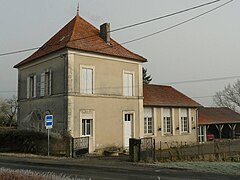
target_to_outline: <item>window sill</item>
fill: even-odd
[[[148,134],[144,134],[144,137],[153,137],[155,135],[152,133],[150,134],[149,132]]]
[[[187,132],[181,132],[181,135],[189,135],[191,133]]]
[[[173,136],[173,134],[171,133],[164,133],[163,136]]]
[[[92,135],[81,135],[80,138],[83,137],[81,138],[88,137],[92,137]]]

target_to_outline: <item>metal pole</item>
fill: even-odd
[[[49,129],[47,129],[48,133],[48,157],[49,155]]]

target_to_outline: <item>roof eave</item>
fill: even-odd
[[[142,105],[146,106],[157,107],[174,107],[179,108],[183,107],[188,108],[199,108],[204,106],[198,105],[177,105],[173,104],[175,105],[171,104],[149,104],[145,103]]]
[[[125,58],[126,59],[135,61],[143,63],[148,62],[147,59],[142,57],[143,59],[142,60],[138,59],[130,58],[122,56],[113,55],[105,53],[98,52],[94,51],[87,50],[76,48],[71,47],[67,47],[68,49],[79,50],[85,52],[93,53],[101,55],[111,56],[112,57]]]
[[[63,47],[61,48],[51,52],[39,57],[34,58],[27,62],[24,62],[27,58],[14,66],[12,67],[18,69],[21,67],[32,63],[39,59],[46,57],[53,54],[54,53],[55,53],[62,50],[66,48],[67,47]]]

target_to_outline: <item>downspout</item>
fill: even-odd
[[[198,109],[196,107],[195,111],[196,109],[196,130],[197,134],[196,132],[197,139],[197,142],[199,142],[199,132],[198,119]],[[204,134],[204,136],[205,136],[205,135]]]
[[[65,115],[65,127],[62,129],[66,132],[67,132],[68,126],[68,61],[67,54],[63,54],[59,56],[62,58],[63,58],[64,64],[64,108],[63,112],[65,112],[64,117]]]

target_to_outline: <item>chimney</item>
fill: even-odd
[[[100,28],[100,37],[108,44],[110,44],[110,23],[105,23],[101,25]]]

